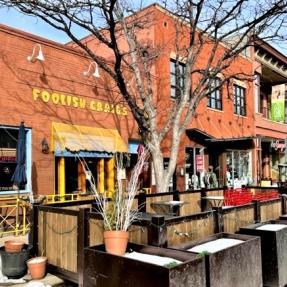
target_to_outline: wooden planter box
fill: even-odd
[[[84,287],[96,286],[103,287],[160,287],[206,287],[205,272],[205,266],[204,257],[200,257],[194,254],[181,251],[142,245],[129,243],[127,249],[129,251],[133,251],[147,254],[170,257],[184,262],[174,267],[169,268],[128,258],[107,253],[106,254],[104,245],[100,245],[92,247],[85,248],[84,253]]]
[[[264,286],[272,287],[275,286],[281,287],[287,285],[287,227],[279,230],[261,230],[256,228],[266,226],[266,224],[270,224],[275,226],[275,224],[287,225],[287,221],[267,221],[269,222],[260,223],[247,226],[248,227],[240,228],[239,232],[242,233],[256,236],[260,236],[261,240],[262,265],[263,271],[263,280]]]
[[[189,252],[200,252],[205,255],[206,263],[207,287],[262,287],[262,274],[261,263],[260,242],[260,238],[245,235],[221,233],[219,233],[197,241],[192,241],[172,247],[173,248],[184,250],[189,250]],[[239,244],[237,240],[241,241]]]

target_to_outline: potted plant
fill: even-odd
[[[0,247],[0,253],[1,259],[0,261],[2,265],[2,269],[0,269],[0,275],[2,270],[3,275],[9,277],[7,278],[16,279],[23,277],[26,273],[27,271],[27,267],[26,262],[29,258],[32,247],[33,246],[25,244],[24,243],[23,247],[21,243],[18,244],[22,246],[20,251],[15,251],[14,248],[10,249],[8,248],[6,243],[6,247],[4,246]]]
[[[41,257],[36,257],[32,258],[27,261],[27,265],[31,276],[33,280],[36,280],[41,279],[45,276],[46,272],[47,257],[39,256]]]
[[[24,246],[25,242],[21,240],[9,240],[4,242],[5,250],[7,252],[20,252]]]
[[[141,147],[137,162],[131,173],[130,178],[124,183],[121,176],[123,169],[123,155],[119,154],[115,156],[116,160],[116,180],[117,182],[114,193],[110,201],[104,198],[102,194],[97,191],[95,180],[91,174],[86,163],[82,161],[85,172],[88,174],[87,179],[90,182],[91,190],[94,195],[97,202],[97,210],[101,215],[103,219],[104,231],[103,237],[107,252],[117,255],[122,255],[125,253],[128,241],[129,234],[128,229],[131,224],[138,218],[138,210],[132,210],[133,202],[139,188],[138,184],[139,180],[139,176],[141,173],[148,156],[148,151]]]

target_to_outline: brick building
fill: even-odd
[[[118,93],[111,84],[108,77],[100,69],[98,78],[96,65],[71,44],[63,45],[14,29],[0,25],[1,54],[0,67],[2,71],[0,81],[0,130],[1,134],[0,151],[0,167],[2,180],[1,187],[2,193],[12,193],[9,178],[15,167],[15,147],[18,125],[24,120],[27,130],[27,164],[28,182],[24,189],[38,194],[69,193],[76,191],[86,191],[86,180],[77,156],[85,157],[91,171],[97,181],[99,190],[114,190],[114,167],[113,152],[129,152],[133,161],[137,146],[140,142],[138,130],[129,110],[121,100]],[[265,166],[267,152],[266,143],[272,144],[272,139],[282,141],[287,135],[286,123],[277,123],[272,120],[266,120],[263,112],[256,107],[266,108],[265,94],[271,90],[261,89],[262,93],[258,93],[258,82],[240,81],[234,79],[229,85],[225,85],[200,103],[195,116],[182,139],[177,168],[173,180],[170,185],[171,189],[183,190],[194,186],[193,175],[207,169],[210,164],[214,167],[220,185],[257,184],[260,179],[272,175],[272,166]],[[173,86],[175,49],[172,41],[174,34],[171,15],[158,5],[151,5],[141,13],[150,15],[155,23],[142,33],[141,37],[165,48],[153,67],[155,78],[157,105],[161,107],[158,117],[164,119],[173,97]],[[266,68],[260,57],[259,49],[263,49],[262,42],[254,52],[252,48],[228,68],[230,73],[243,71],[251,75],[255,73],[261,76],[261,82],[271,85],[274,77],[278,80],[276,84],[283,84],[286,78],[284,75],[278,76],[276,65]],[[110,55],[91,36],[82,40],[93,49],[101,49],[101,55],[111,61]],[[286,58],[268,46],[273,59],[278,59],[281,69],[286,63]],[[150,166],[144,188],[154,185],[153,172]],[[169,156],[167,140],[162,147],[167,161]],[[204,63],[204,54],[209,52],[207,47],[202,53],[200,65]],[[263,105],[259,106],[257,94],[261,96]],[[36,59],[41,49],[44,58]],[[183,36],[189,27],[183,26]],[[26,59],[33,54],[32,61]],[[221,46],[218,53],[225,49]]]
[[[127,137],[135,138],[134,134],[136,129],[129,111],[119,99],[116,92],[110,90],[103,74],[99,79],[83,73],[89,69],[90,60],[74,49],[30,34],[1,25],[0,30],[1,46],[0,50],[1,58],[0,64],[1,70],[0,108],[1,144],[1,193],[11,193],[12,185],[10,179],[15,167],[15,152],[18,130],[21,121],[25,121],[27,141],[27,168],[28,180],[25,190],[40,194],[52,194],[56,192],[73,192],[79,190],[86,191],[80,181],[86,182],[74,153],[81,144],[81,150],[86,150],[87,154],[83,151],[77,155],[86,157],[89,166],[101,188],[105,185],[111,190],[113,189],[114,164],[111,152],[122,151],[127,152]],[[38,56],[40,48],[44,59],[40,60],[33,58]],[[58,177],[65,178],[61,187]],[[26,59],[34,53],[32,61]]]

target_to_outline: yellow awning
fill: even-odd
[[[117,130],[113,129],[96,128],[84,126],[72,125],[65,124],[61,123],[52,123],[52,150],[57,152],[66,151],[76,152],[80,151],[99,152],[115,153],[116,152],[128,152],[127,147]]]

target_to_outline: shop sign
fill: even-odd
[[[0,162],[16,162],[16,157],[12,156],[0,156]]]
[[[196,171],[201,172],[205,171],[204,170],[204,156],[202,155],[196,155]]]
[[[69,95],[58,92],[52,91],[42,90],[37,88],[33,88],[32,93],[34,101],[41,101],[47,103],[51,103],[55,105],[66,106],[73,108],[82,109],[86,109],[98,112],[109,113],[116,114],[122,116],[127,116],[128,112],[126,107],[120,104],[115,105],[110,103],[96,100],[91,100],[89,101],[85,98],[73,95]]]
[[[271,105],[271,118],[273,121],[280,122],[284,122],[285,118],[285,84],[281,84],[281,85],[272,86]]]
[[[278,140],[273,140],[271,143],[271,147],[275,149],[276,150],[280,150],[281,152],[285,150],[286,148],[286,144],[287,146],[286,142],[281,142]]]

